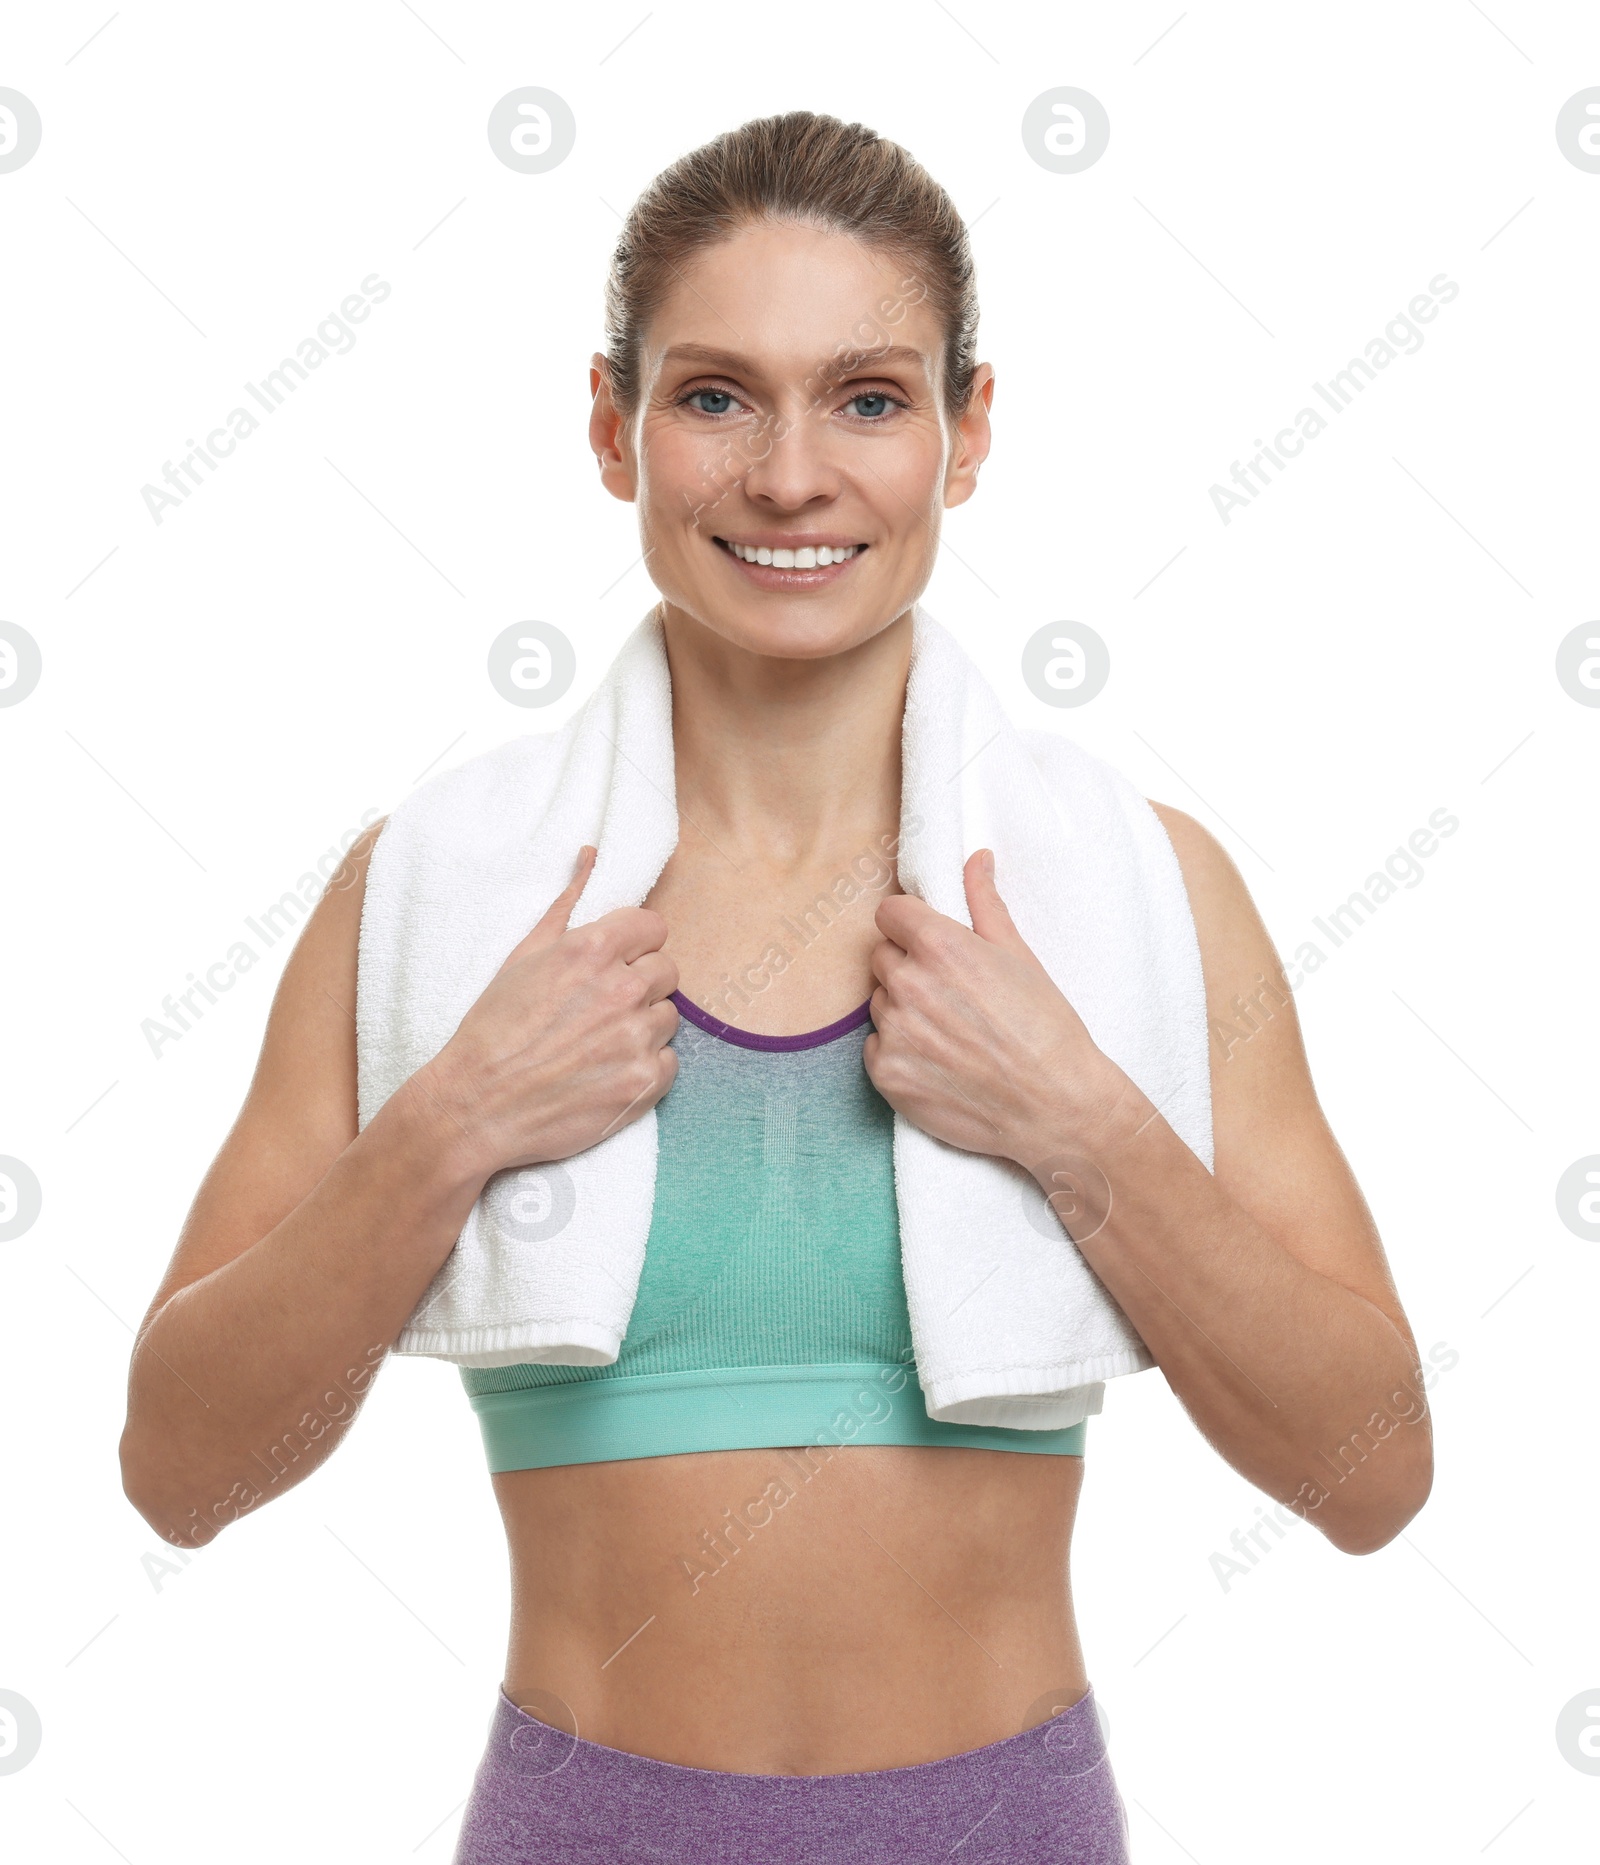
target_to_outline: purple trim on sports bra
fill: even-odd
[[[842,1018],[822,1028],[793,1035],[779,1036],[766,1035],[741,1029],[721,1021],[683,995],[681,991],[674,990],[670,996],[682,1015],[707,1033],[732,1044],[758,1050],[787,1052],[812,1048],[834,1040],[870,1020],[870,998]]]

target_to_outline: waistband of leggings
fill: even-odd
[[[889,1768],[816,1775],[761,1774],[707,1769],[648,1757],[589,1740],[573,1729],[573,1713],[559,1698],[537,1692],[526,1710],[513,1702],[502,1687],[498,1691],[484,1761],[492,1770],[534,1779],[567,1770],[612,1781],[654,1779],[663,1786],[715,1783],[731,1790],[743,1784],[756,1796],[802,1785],[813,1790],[849,1790],[877,1783],[911,1787],[933,1786],[967,1777],[993,1778],[1037,1770],[1063,1775],[1086,1774],[1108,1760],[1092,1685],[1080,1699],[1030,1727],[976,1748],[928,1761]]]

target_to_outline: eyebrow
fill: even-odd
[[[927,360],[921,352],[907,345],[850,348],[813,366],[813,372],[829,380],[836,380],[856,372],[864,365],[882,367],[907,363],[926,372]],[[711,346],[691,343],[672,345],[664,354],[662,362],[691,361],[704,363],[736,373],[759,373],[757,366],[747,357]]]

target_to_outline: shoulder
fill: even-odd
[[[1259,968],[1271,975],[1281,969],[1264,924],[1237,864],[1216,837],[1196,820],[1179,809],[1150,799],[1150,806],[1170,841],[1188,892],[1208,981],[1225,974],[1230,981],[1239,973],[1249,981]],[[1230,982],[1230,989],[1243,988],[1237,982]]]
[[[1046,730],[1023,730],[1020,736],[1070,830],[1078,823],[1122,824],[1121,832],[1113,832],[1112,842],[1120,841],[1143,869],[1147,882],[1169,888],[1181,882],[1191,895],[1216,886],[1219,867],[1232,868],[1226,853],[1195,820],[1168,806],[1151,801],[1119,768],[1066,735]]]
[[[1066,809],[1113,806],[1132,829],[1134,840],[1145,849],[1146,875],[1154,880],[1165,866],[1180,880],[1194,928],[1208,1008],[1213,1018],[1239,994],[1259,994],[1264,986],[1282,986],[1283,968],[1241,872],[1226,848],[1200,823],[1181,810],[1149,798],[1117,768],[1061,733],[1028,729],[1021,736],[1060,806]]]
[[[1150,799],[1148,803],[1168,836],[1193,899],[1207,901],[1213,911],[1249,899],[1245,883],[1236,863],[1215,836],[1191,816],[1172,806]]]
[[[1152,800],[1151,806],[1172,843],[1187,889],[1199,947],[1211,1037],[1215,1115],[1220,1132],[1275,1120],[1294,1108],[1312,1109],[1314,1098],[1294,994],[1295,987],[1237,864],[1213,834],[1184,812]]]

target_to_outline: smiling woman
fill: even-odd
[[[1127,1835],[1075,1620],[1068,1558],[1091,1416],[1108,1379],[1154,1364],[1227,1462],[1350,1553],[1391,1540],[1428,1494],[1429,1429],[1390,1433],[1339,1487],[1315,1483],[1319,1457],[1415,1382],[1416,1350],[1367,1210],[1313,1094],[1291,1000],[1227,1066],[1205,1030],[1282,966],[1233,866],[1211,837],[1063,739],[1013,730],[975,666],[922,607],[946,512],[972,497],[989,444],[994,370],[976,359],[977,308],[966,231],[945,193],[904,150],[861,125],[798,111],[733,129],[658,176],[627,219],[607,290],[607,348],[592,358],[589,440],[606,491],[634,505],[657,603],[569,729],[515,741],[429,780],[356,847],[287,966],[250,1099],[202,1191],[136,1345],[122,1458],[129,1496],[171,1541],[218,1532],[206,1506],[375,1342],[455,1360],[480,1426],[509,1545],[514,1607],[505,1674],[459,1840],[458,1865],[632,1857],[832,1861],[1123,1862]],[[602,1325],[620,1236],[635,1221],[642,1246],[617,1330]],[[866,848],[885,851],[861,910],[834,911],[838,878]],[[1088,1314],[1105,1344],[1062,1357],[1027,1349]],[[266,1492],[301,1481],[343,1437],[343,1415]],[[750,984],[778,913],[806,935]],[[951,1248],[943,1286],[923,1273],[939,1218]],[[1042,1297],[998,1299],[1034,1263]],[[478,1303],[456,1334],[428,1317]]]

